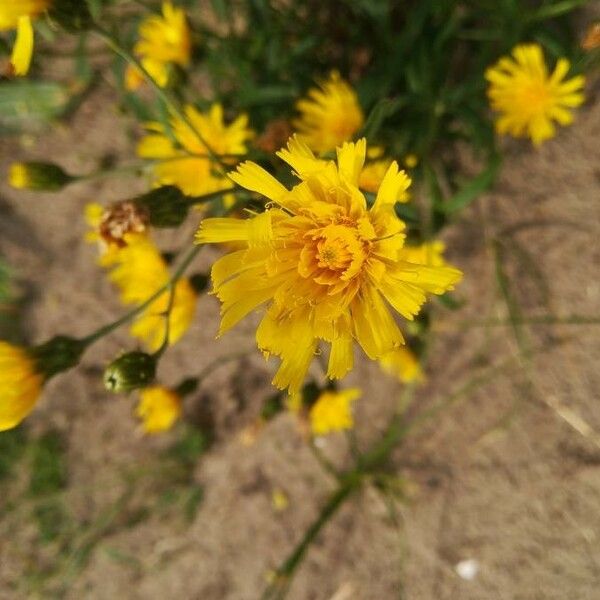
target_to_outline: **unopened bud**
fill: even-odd
[[[11,165],[9,169],[9,182],[11,186],[17,189],[25,189],[39,191],[59,191],[68,184],[72,182],[75,178],[66,173],[62,168],[57,165],[51,163],[37,162],[16,162]]]
[[[188,215],[190,207],[190,199],[182,193],[180,189],[174,186],[163,186],[137,197],[132,201],[147,210],[149,215],[150,224],[155,227],[160,228],[176,227],[182,224]]]
[[[86,346],[81,340],[64,336],[56,336],[47,342],[31,349],[30,353],[36,362],[37,368],[43,375],[46,380],[61,372],[65,371],[74,367],[78,364]]]
[[[139,351],[134,351],[122,355],[113,361],[106,369],[104,375],[104,384],[107,390],[115,393],[128,392],[145,387],[154,380],[156,371],[156,358],[146,353]]]

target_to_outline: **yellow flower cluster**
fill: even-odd
[[[223,157],[226,163],[228,157],[245,154],[247,150],[246,142],[254,135],[248,127],[247,115],[241,115],[229,125],[225,124],[222,106],[215,103],[208,112],[202,113],[190,105],[186,106],[185,113],[193,129],[184,121],[177,117],[172,117],[169,131],[159,122],[148,123],[146,127],[149,133],[143,138],[138,146],[137,152],[140,157],[156,161],[153,166],[154,185],[173,185],[179,187],[188,196],[199,196],[210,193],[233,188],[233,184],[226,176],[222,168],[211,159],[206,144],[213,153]]]
[[[154,243],[146,233],[128,231],[123,234],[120,243],[108,241],[100,236],[98,230],[102,222],[103,209],[100,205],[92,204],[87,207],[86,214],[89,223],[93,228],[88,240],[101,240],[100,264],[110,270],[109,278],[120,291],[121,301],[125,304],[139,305],[148,300],[151,296],[168,283],[170,276],[167,264]],[[167,321],[164,315],[166,310],[170,307],[168,326],[168,342],[172,344],[178,341],[188,329],[194,317],[197,296],[188,279],[183,278],[176,283],[171,302],[171,292],[167,290],[151,303],[133,323],[129,332],[135,337],[145,342],[150,351],[156,351],[164,342],[167,331]]]
[[[162,7],[162,15],[153,15],[144,19],[139,28],[139,39],[134,48],[134,53],[138,56],[143,67],[147,72],[160,87],[164,87],[168,84],[171,63],[185,68],[189,65],[191,57],[191,36],[184,11],[179,8],[175,8],[171,1],[164,1]],[[143,80],[143,74],[134,66],[130,65],[126,72],[126,87],[131,90],[137,89]]]
[[[16,75],[25,75],[29,71],[34,47],[34,36],[32,20],[50,7],[52,0],[0,0],[0,31],[16,29],[17,33],[16,39],[11,56],[11,64]]]
[[[573,120],[573,115],[570,109],[580,106],[584,100],[582,89],[586,80],[581,75],[565,80],[570,67],[569,61],[564,58],[559,59],[553,72],[549,74],[544,59],[542,48],[536,44],[524,44],[514,47],[511,57],[502,57],[497,64],[487,70],[485,76],[490,84],[488,94],[492,109],[501,114],[496,122],[496,130],[501,134],[509,134],[515,137],[529,137],[536,146],[555,135],[554,120],[561,125],[569,125]]]
[[[265,196],[270,202],[265,212],[245,220],[230,218],[210,218],[203,221],[197,235],[197,243],[238,243],[242,248],[220,258],[212,268],[214,292],[222,303],[221,335],[252,311],[268,302],[268,307],[257,330],[257,344],[267,357],[272,354],[281,358],[281,365],[273,381],[276,386],[294,393],[299,390],[319,344],[324,343],[331,345],[327,375],[333,379],[342,378],[353,366],[353,342],[357,341],[369,358],[377,360],[405,342],[390,308],[412,321],[429,294],[441,294],[451,289],[461,278],[461,272],[450,266],[437,266],[411,261],[412,256],[405,246],[404,222],[397,217],[394,208],[397,198],[410,186],[410,180],[394,161],[388,168],[371,207],[358,186],[366,155],[366,140],[345,144],[337,150],[337,162],[319,160],[300,138],[294,138],[277,155],[292,167],[300,182],[289,190],[256,163],[244,162],[230,177],[241,186]]]

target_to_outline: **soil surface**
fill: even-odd
[[[597,325],[539,324],[516,327],[530,353],[520,358],[511,326],[482,326],[484,320],[506,321],[507,311],[498,284],[495,257],[498,253],[510,281],[510,296],[523,315],[598,316],[600,305],[600,102],[591,101],[578,114],[576,123],[537,151],[524,144],[506,143],[506,160],[494,191],[482,198],[447,230],[448,258],[466,273],[457,295],[465,304],[455,312],[436,304],[426,383],[419,389],[410,416],[443,402],[444,408],[418,426],[395,454],[391,475],[401,478],[404,500],[392,502],[370,486],[346,502],[311,547],[290,588],[290,600],[596,600],[600,593],[600,374],[600,342]],[[181,428],[157,438],[140,435],[132,411],[136,399],[111,396],[101,388],[100,368],[120,351],[134,346],[125,329],[100,342],[85,357],[82,367],[52,381],[26,427],[32,439],[51,429],[60,433],[66,449],[67,483],[60,497],[73,529],[64,539],[40,545],[26,497],[0,519],[0,599],[32,598],[253,600],[259,598],[271,571],[289,554],[318,513],[336,483],[315,460],[291,415],[279,415],[262,430],[252,445],[243,444],[240,433],[254,421],[267,394],[272,370],[253,348],[254,316],[217,342],[218,304],[208,295],[199,301],[195,323],[184,339],[167,353],[160,368],[160,379],[170,385],[234,352],[250,351],[247,357],[211,370],[199,392],[185,402],[188,419],[214,426],[214,444],[179,478],[163,458],[167,449],[182,436]],[[97,249],[84,241],[83,208],[88,201],[111,202],[147,188],[144,180],[122,177],[74,185],[59,194],[33,194],[0,187],[0,252],[15,269],[26,301],[22,306],[26,338],[35,344],[59,332],[80,336],[121,314],[115,292],[96,263]],[[54,159],[73,172],[93,171],[102,157],[131,162],[137,132],[134,125],[115,113],[111,89],[100,86],[67,124],[43,133],[0,141],[0,173],[15,159]],[[357,367],[344,384],[362,386],[365,395],[356,405],[357,443],[363,450],[379,437],[403,390],[357,353]],[[339,466],[349,466],[345,436],[331,436],[320,447]],[[188,245],[199,217],[193,217],[188,227],[159,237],[166,250]],[[204,490],[196,511],[185,517],[179,497],[170,496],[170,486],[182,493]],[[216,254],[207,249],[193,267],[205,270]],[[287,508],[274,508],[273,492],[285,493]]]

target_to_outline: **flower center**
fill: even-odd
[[[317,243],[317,247],[318,265],[323,268],[327,268],[333,270],[345,270],[352,259],[352,254],[345,240],[338,238],[330,239],[327,238]]]
[[[526,86],[525,85],[522,91],[520,100],[522,108],[532,114],[538,114],[546,109],[550,99],[551,98],[548,87],[543,81],[535,81]]]
[[[303,277],[312,279],[320,285],[335,286],[341,285],[343,286],[358,274],[368,257],[369,244],[360,235],[359,231],[355,225],[341,224],[337,223],[311,230],[305,234],[306,243],[302,251],[299,268],[299,272]]]

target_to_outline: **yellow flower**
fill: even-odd
[[[110,265],[114,258],[113,254],[119,249],[127,245],[126,234],[142,234],[148,229],[149,217],[147,212],[133,201],[125,201],[115,203],[106,208],[97,203],[88,203],[85,208],[85,220],[91,228],[86,234],[85,238],[87,242],[98,243],[100,250],[100,265]]]
[[[395,349],[389,353],[384,355],[379,361],[381,368],[387,373],[395,377],[402,383],[418,382],[423,380],[423,373],[419,362],[413,352],[405,347]]]
[[[168,308],[170,294],[167,292],[161,296],[147,308],[131,327],[130,332],[133,337],[143,340],[151,351],[157,351],[163,343],[165,332],[165,319],[163,315]],[[173,303],[169,319],[169,340],[171,344],[177,342],[188,330],[194,318],[196,308],[197,296],[188,279],[181,279],[176,283]]]
[[[264,195],[271,201],[265,212],[245,220],[230,218],[207,218],[202,221],[197,237],[197,243],[239,243],[246,246],[219,259],[211,268],[214,292],[222,302],[220,334],[224,333],[249,313],[265,303],[270,304],[257,330],[257,343],[266,355],[280,356],[282,363],[272,383],[281,389],[289,388],[290,394],[299,390],[320,341],[331,344],[327,376],[334,379],[343,377],[353,366],[353,340],[357,341],[370,359],[377,359],[403,344],[403,337],[388,306],[410,320],[418,313],[428,294],[443,294],[462,278],[461,272],[449,266],[437,267],[413,263],[404,258],[405,223],[396,216],[394,208],[398,195],[409,187],[410,180],[395,162],[391,164],[378,190],[374,205],[369,210],[364,196],[357,187],[366,152],[366,140],[345,144],[337,150],[337,162],[318,160],[300,138],[292,138],[278,156],[290,165],[302,181],[289,190],[262,168],[251,162],[244,162],[230,177],[241,186]]]
[[[220,167],[208,158],[207,149],[187,124],[174,116],[171,120],[171,130],[176,142],[172,141],[171,132],[166,132],[162,124],[156,122],[147,124],[149,134],[141,140],[137,150],[139,156],[157,161],[153,166],[154,180],[155,185],[176,185],[187,195],[198,196],[232,188],[232,184]],[[252,137],[253,133],[247,126],[248,120],[246,115],[242,115],[229,125],[225,125],[222,106],[215,103],[207,113],[201,113],[189,104],[185,109],[186,116],[214,153],[220,155],[244,155],[247,151],[246,141]]]
[[[136,409],[136,416],[142,420],[142,426],[145,433],[150,434],[160,433],[171,429],[176,422],[181,417],[182,411],[182,402],[180,396],[173,391],[161,386],[155,386],[143,389],[140,393],[140,400]]]
[[[125,233],[124,238],[125,244],[121,246],[113,245],[102,255],[101,264],[111,269],[108,277],[120,291],[122,304],[142,304],[169,281],[170,277],[168,268],[158,249],[149,237],[144,234]],[[131,326],[130,331],[131,335],[144,341],[150,351],[157,351],[162,344],[166,333],[166,320],[163,315],[169,306],[171,293],[167,290],[146,308]],[[188,279],[180,279],[175,286],[169,319],[169,344],[175,344],[189,328],[194,318],[197,296]]]
[[[139,28],[140,39],[134,47],[134,53],[139,57],[143,67],[160,87],[165,87],[169,79],[169,64],[176,64],[182,67],[189,66],[191,55],[191,39],[190,32],[184,11],[179,8],[175,8],[170,1],[164,1],[162,7],[162,16],[154,15],[147,17],[141,24]],[[135,67],[130,65],[126,72],[126,87],[131,90],[136,89],[143,80],[143,74]]]
[[[354,423],[351,407],[351,403],[362,395],[362,391],[356,388],[351,388],[340,392],[332,391],[326,391],[321,394],[311,409],[309,415],[312,433],[316,436],[326,435],[332,432],[353,429]]]
[[[33,409],[40,395],[45,378],[37,369],[35,362],[25,349],[14,346],[6,342],[0,341],[0,431],[8,430],[18,425]]]
[[[25,75],[29,71],[34,47],[34,37],[32,19],[48,9],[53,0],[0,0],[0,31],[16,29],[17,33],[16,39],[11,56],[11,62],[15,75]]]
[[[340,77],[339,73],[334,71],[330,74],[329,79],[320,83],[318,88],[311,88],[308,92],[308,97],[298,101],[296,107],[301,116],[293,122],[295,129],[310,149],[318,153],[323,153],[333,150],[344,142],[349,141],[360,129],[364,122],[364,116],[356,94],[349,84]]]
[[[534,144],[538,145],[555,135],[554,120],[563,126],[573,122],[573,114],[569,109],[581,105],[585,99],[581,92],[586,79],[580,75],[565,81],[565,77],[570,67],[569,61],[563,58],[559,59],[552,74],[548,73],[541,47],[536,44],[517,45],[512,52],[512,57],[503,57],[492,67],[487,69],[485,76],[489,82],[488,95],[492,109],[501,114],[496,122],[496,131],[501,134],[509,134],[515,137],[530,137]]]

